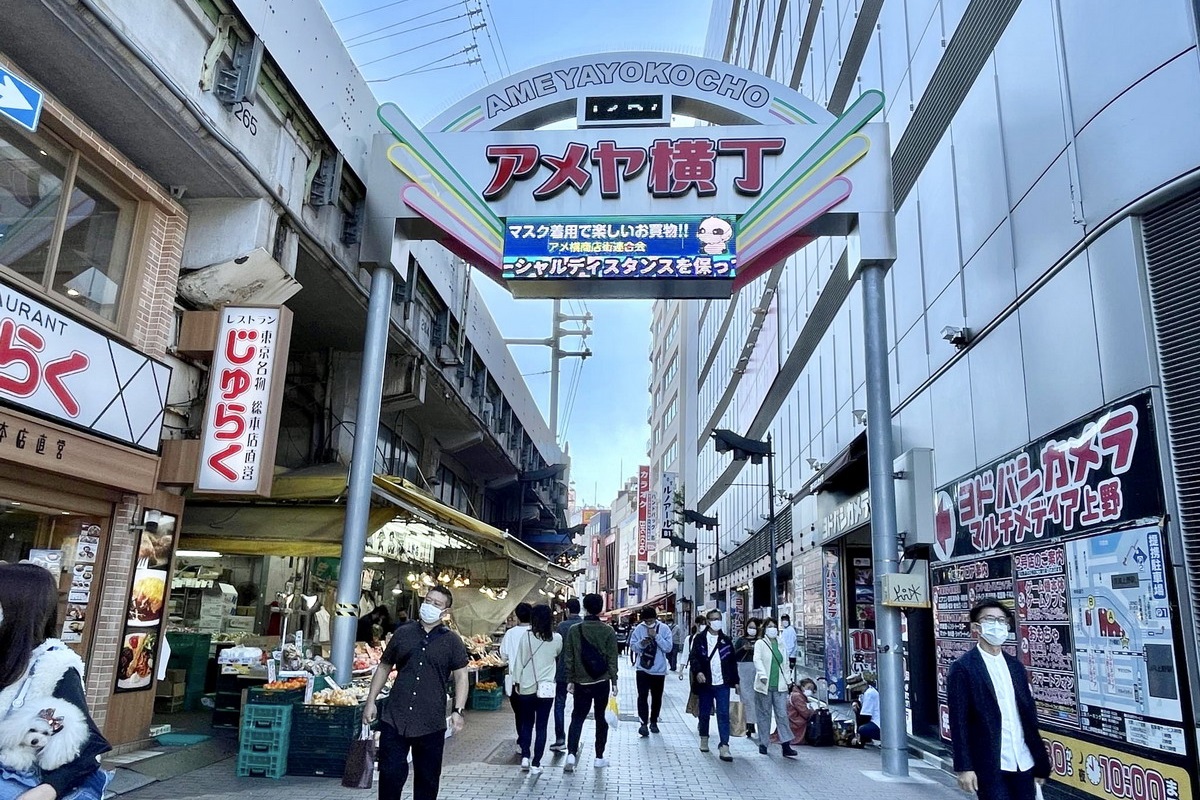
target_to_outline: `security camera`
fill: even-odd
[[[963,327],[947,326],[941,330],[941,338],[960,349],[966,346],[970,341],[970,333],[968,329]]]

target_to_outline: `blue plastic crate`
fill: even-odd
[[[292,707],[283,705],[252,705],[248,704],[242,708],[241,728],[245,730],[249,728],[256,729],[278,730],[287,735],[292,719]]]
[[[281,779],[287,772],[287,754],[271,753],[250,753],[242,751],[238,756],[236,773],[238,777],[265,777],[275,779]]]
[[[240,752],[247,752],[256,754],[273,753],[282,754],[286,759],[289,749],[290,736],[286,729],[278,728],[261,728],[245,727],[240,734]]]
[[[473,687],[470,697],[470,702],[472,710],[488,711],[501,709],[503,703],[503,691],[499,688],[492,690],[481,690]]]

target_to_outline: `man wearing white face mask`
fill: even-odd
[[[960,788],[976,792],[980,800],[1035,800],[1037,785],[1043,783],[1050,773],[1049,759],[1037,727],[1036,709],[1025,668],[1017,659],[1001,650],[1010,635],[1010,612],[998,599],[986,598],[978,601],[970,612],[970,630],[978,639],[978,646],[960,657],[950,668],[947,680],[947,695],[955,770]]]
[[[408,776],[408,754],[412,753],[413,800],[436,800],[440,783],[443,751],[448,720],[453,733],[460,733],[465,723],[464,713],[468,690],[467,666],[469,658],[461,638],[446,627],[441,620],[454,601],[450,590],[439,585],[429,589],[419,612],[420,620],[407,623],[398,628],[388,645],[372,680],[362,717],[363,724],[371,724],[377,718],[376,700],[394,666],[397,675],[382,716],[378,757],[380,775],[379,800],[399,800]],[[455,697],[453,711],[447,721],[446,702],[452,685]]]

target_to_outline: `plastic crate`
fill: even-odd
[[[262,705],[284,705],[291,706],[303,702],[305,695],[305,689],[269,689],[262,687],[251,687],[248,691],[247,704]]]
[[[491,690],[481,690],[473,687],[470,697],[471,708],[474,710],[485,711],[497,710],[501,708],[503,704],[503,690],[499,688]]]
[[[290,737],[287,730],[276,728],[262,728],[244,727],[240,733],[240,752],[244,753],[265,754],[281,754],[286,758],[289,752]]]
[[[255,753],[242,751],[238,756],[236,773],[238,777],[265,777],[275,779],[280,779],[287,773],[288,759],[286,753]]]
[[[294,742],[311,740],[315,741],[332,742],[350,741],[360,733],[362,710],[362,706],[329,706],[298,704],[292,707],[291,729]]]
[[[293,717],[293,707],[277,705],[245,705],[242,710],[241,726],[243,730],[250,729],[261,729],[279,731],[286,735]]]
[[[317,754],[311,752],[299,753],[292,751],[287,759],[287,774],[294,776],[321,777],[332,777],[341,778],[345,770],[349,743],[346,743],[339,752],[324,752]]]

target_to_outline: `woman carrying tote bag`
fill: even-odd
[[[541,761],[546,747],[548,719],[555,701],[557,660],[563,646],[562,637],[552,628],[552,611],[548,605],[542,604],[533,607],[530,629],[518,644],[517,663],[513,676],[515,705],[517,712],[518,744],[521,751],[521,770],[542,773]]]

